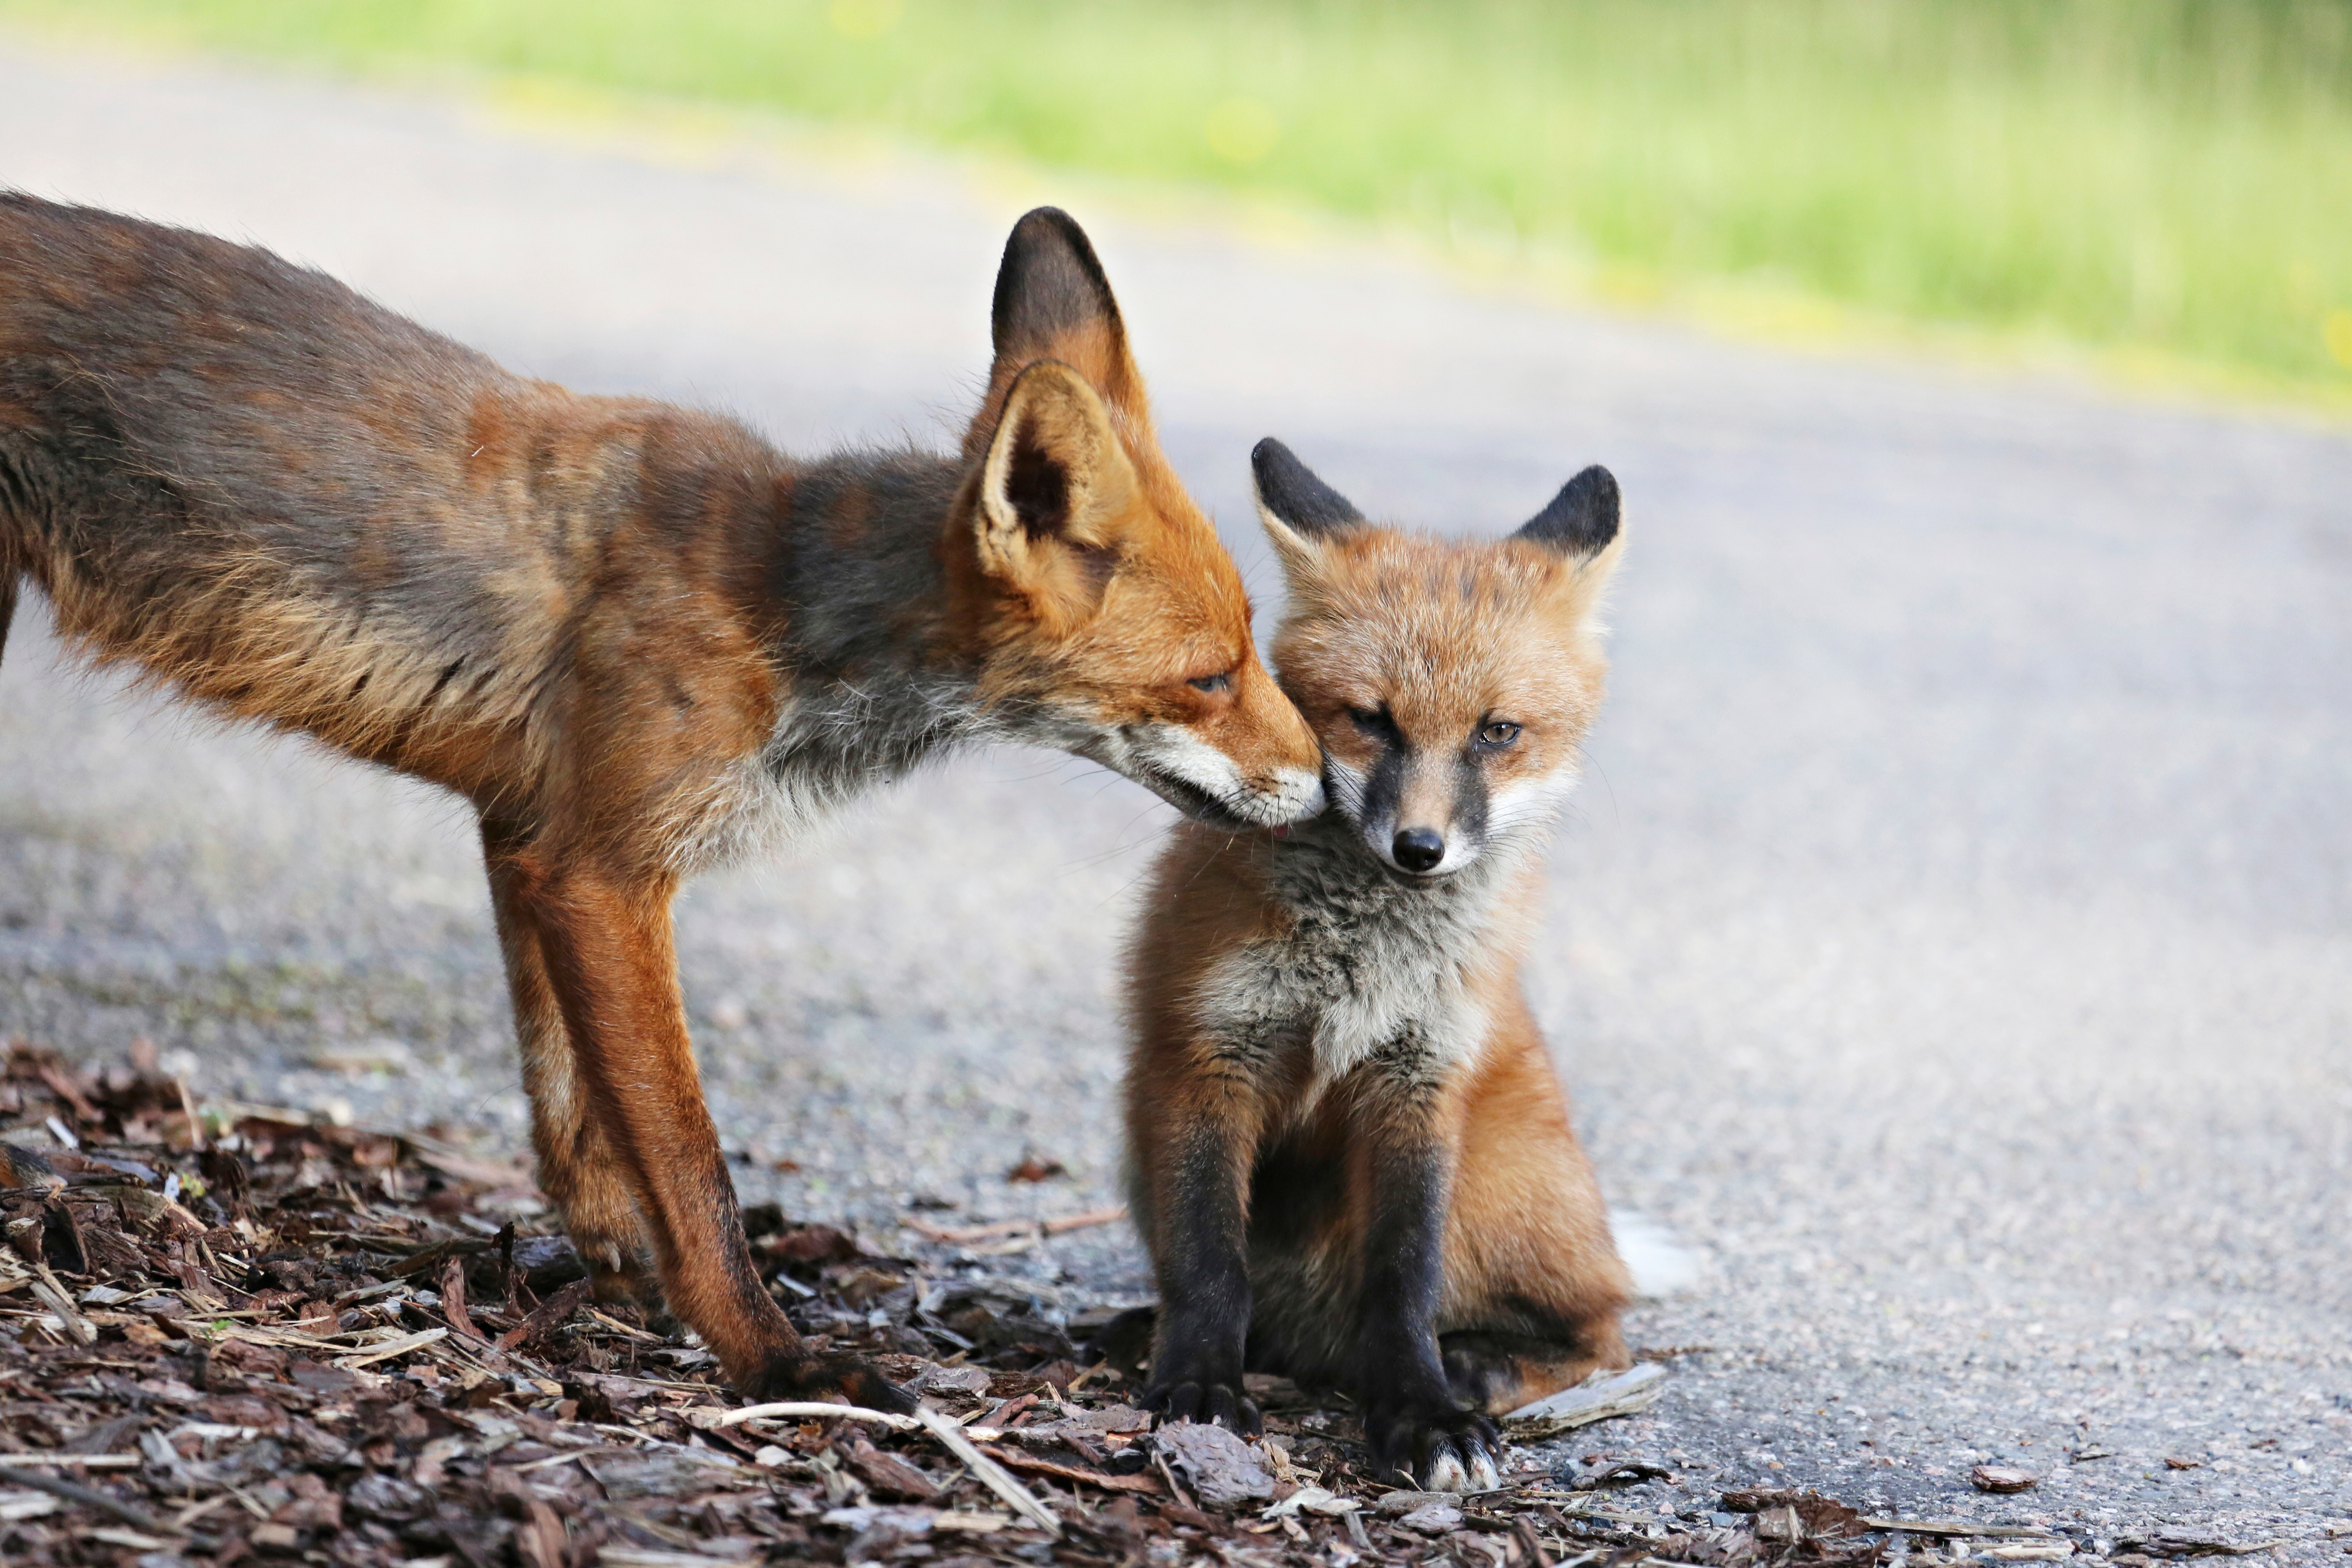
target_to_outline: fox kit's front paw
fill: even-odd
[[[1434,1491],[1485,1491],[1501,1485],[1497,1458],[1500,1443],[1496,1426],[1483,1415],[1461,1409],[1435,1397],[1374,1405],[1365,1415],[1365,1435],[1377,1469],[1382,1472],[1406,1472],[1421,1489]]]
[[[1140,1397],[1140,1407],[1154,1414],[1160,1420],[1219,1425],[1244,1436],[1255,1437],[1262,1429],[1261,1413],[1244,1389],[1239,1356],[1192,1354],[1173,1351],[1154,1358],[1150,1380]]]
[[[915,1397],[890,1382],[877,1366],[856,1355],[802,1355],[772,1359],[757,1375],[739,1381],[740,1393],[751,1403],[843,1399],[853,1406],[900,1415],[912,1414],[919,1405]]]

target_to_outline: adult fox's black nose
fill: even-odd
[[[1398,864],[1409,871],[1416,873],[1425,872],[1434,867],[1444,859],[1445,852],[1444,841],[1436,831],[1424,828],[1400,830],[1392,841],[1392,854]]]

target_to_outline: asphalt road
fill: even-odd
[[[1481,290],[1372,247],[1247,235],[1073,185],[835,151],[518,125],[457,102],[205,68],[62,54],[0,37],[0,182],[268,243],[532,373],[732,408],[796,449],[856,439],[948,440],[984,369],[990,271],[1012,216],[1055,198],[1088,221],[1126,306],[1173,454],[1265,593],[1276,587],[1248,517],[1245,452],[1275,432],[1370,511],[1463,531],[1514,526],[1582,463],[1605,460],[1624,483],[1633,543],[1616,608],[1617,682],[1556,873],[1532,985],[1612,1199],[1670,1228],[1700,1265],[1696,1286],[1635,1313],[1635,1342],[1689,1353],[1656,1414],[1591,1432],[1566,1451],[1654,1454],[1676,1472],[1624,1506],[1692,1507],[1733,1483],[1801,1482],[1875,1509],[2058,1522],[2095,1545],[2158,1524],[2335,1561],[2352,1485],[2352,434],[2292,420],[2126,401],[2053,380],[1767,350]],[[183,1060],[203,1090],[520,1140],[523,1119],[477,855],[463,815],[427,791],[293,743],[224,728],[63,666],[35,610],[0,664],[0,1030],[108,1057],[142,1033]],[[1116,1196],[1114,954],[1128,895],[1168,814],[1130,786],[1055,758],[974,755],[883,796],[791,860],[707,879],[680,904],[683,964],[717,1113],[751,1191],[890,1236],[908,1198],[948,1198],[969,1218],[1087,1207]],[[1099,1296],[1141,1288],[1132,1239],[1104,1230],[1015,1262]],[[1988,1459],[2042,1473],[2032,1493],[1982,1499],[1965,1478]],[[1065,1180],[1013,1188],[1001,1174],[1028,1151],[1068,1166]]]

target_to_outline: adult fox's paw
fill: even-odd
[[[1499,1437],[1495,1424],[1482,1415],[1432,1399],[1373,1406],[1365,1416],[1366,1439],[1379,1471],[1407,1473],[1421,1489],[1434,1491],[1484,1491],[1500,1486]]]
[[[852,1406],[895,1414],[912,1414],[918,1406],[917,1398],[890,1382],[873,1364],[855,1355],[807,1356],[774,1358],[755,1376],[743,1380],[740,1390],[749,1403],[843,1399]]]

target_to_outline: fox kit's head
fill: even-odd
[[[1024,216],[1008,241],[993,298],[994,363],[986,398],[965,439],[966,476],[946,538],[958,632],[979,660],[981,691],[1010,735],[1092,758],[1145,785],[1194,818],[1229,829],[1286,823],[1318,813],[1325,802],[1315,737],[1255,655],[1247,599],[1235,566],[1160,453],[1115,299],[1086,235],[1066,214],[1046,207]]]
[[[1542,833],[1574,779],[1579,748],[1601,705],[1606,667],[1597,617],[1602,591],[1621,552],[1618,486],[1605,468],[1588,467],[1513,536],[1488,542],[1447,542],[1376,527],[1271,438],[1252,455],[1262,518],[1282,561],[1293,600],[1274,646],[1285,686],[1324,743],[1330,804],[1383,863],[1407,877],[1436,878],[1459,871],[1515,839]]]

